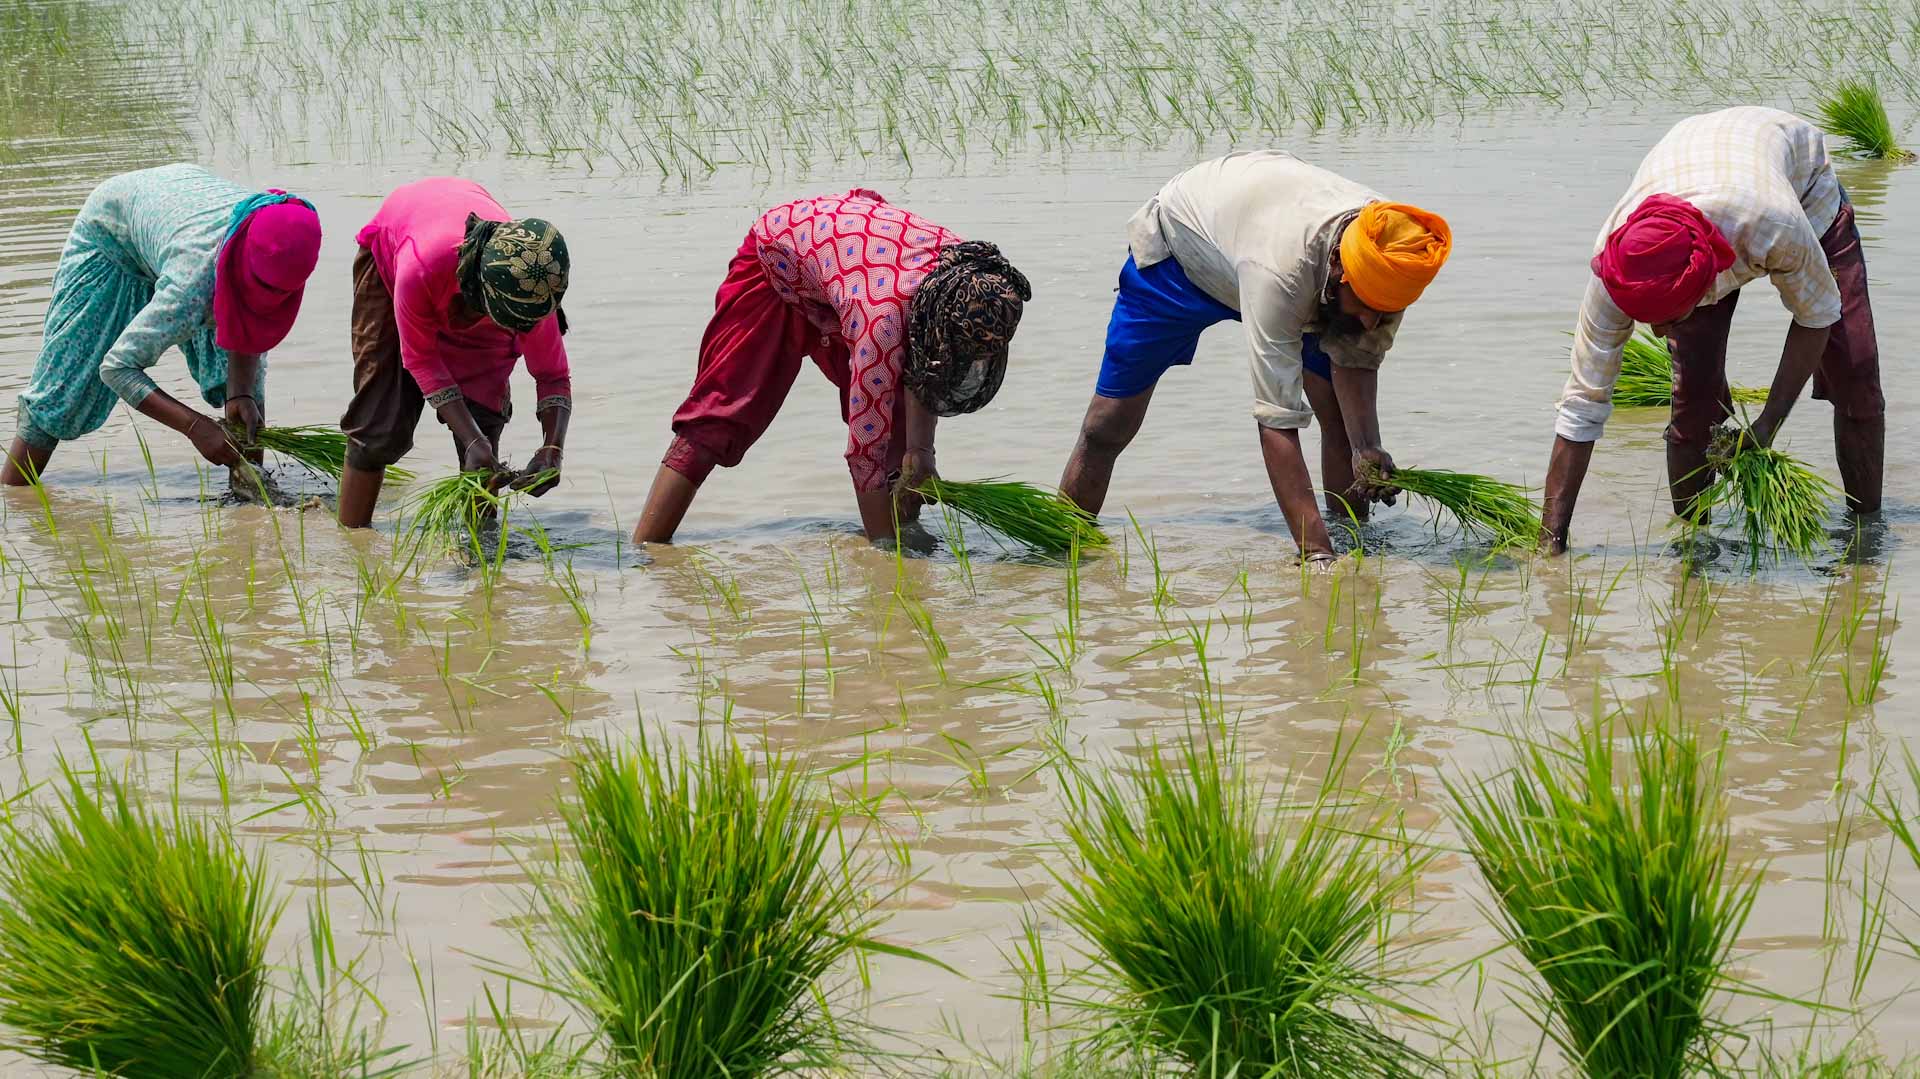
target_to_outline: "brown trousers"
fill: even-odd
[[[401,460],[413,447],[414,434],[426,401],[414,377],[403,367],[393,297],[381,277],[371,251],[363,247],[354,260],[350,339],[354,365],[354,394],[339,424],[348,439],[347,463],[358,470],[378,471]],[[498,411],[467,399],[467,404],[480,430],[497,452],[500,437],[512,410]],[[463,447],[454,439],[456,467]]]

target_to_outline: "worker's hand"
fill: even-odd
[[[549,445],[541,447],[530,459],[522,471],[516,476],[511,485],[513,489],[525,492],[535,497],[540,497],[557,486],[563,451],[558,447]],[[550,476],[543,479],[537,478],[546,472],[552,472]]]
[[[492,473],[499,473],[504,471],[488,438],[483,435],[474,438],[465,445],[462,452],[461,469],[466,472],[481,471]]]
[[[917,519],[926,499],[916,490],[928,480],[937,477],[935,454],[931,448],[910,450],[903,455],[900,479],[895,488],[895,501],[896,511],[902,521]]]
[[[214,466],[232,468],[247,463],[243,454],[230,438],[226,430],[218,420],[196,413],[187,430],[187,436],[204,459]]]
[[[258,402],[251,394],[229,395],[225,403],[224,412],[226,424],[243,447],[252,447],[258,444],[261,429],[264,425],[264,414]]]
[[[1747,442],[1763,448],[1770,447],[1784,418],[1771,416],[1767,411],[1763,411],[1747,431]]]
[[[1353,450],[1351,461],[1354,483],[1348,494],[1348,498],[1365,503],[1378,502],[1393,506],[1398,490],[1383,482],[1394,470],[1393,458],[1379,446]]]

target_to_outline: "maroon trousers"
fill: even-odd
[[[1813,378],[1813,397],[1831,402],[1837,413],[1853,420],[1883,417],[1886,403],[1881,389],[1878,350],[1868,292],[1867,273],[1852,205],[1845,203],[1820,242],[1842,295],[1842,319],[1831,328],[1828,344]],[[1673,402],[1665,439],[1674,444],[1706,445],[1713,429],[1734,413],[1725,369],[1729,329],[1739,295],[1738,289],[1715,304],[1698,309],[1672,328],[1667,342],[1674,369]]]

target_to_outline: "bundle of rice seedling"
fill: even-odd
[[[437,557],[465,544],[472,544],[477,555],[481,523],[493,517],[503,518],[509,501],[516,492],[504,485],[515,476],[505,469],[499,471],[477,470],[456,473],[414,491],[401,505],[401,522],[396,547],[405,552],[408,562],[420,557]],[[533,476],[530,487],[559,474],[554,469]]]
[[[189,1079],[254,1075],[267,981],[264,952],[279,909],[267,896],[264,863],[244,857],[224,830],[176,811],[163,821],[118,782],[103,780],[97,793],[70,771],[61,787],[60,812],[40,830],[15,820],[0,838],[0,1020],[21,1035],[8,1044],[43,1062],[85,1073]]]
[[[1876,85],[1860,80],[1849,80],[1840,84],[1820,103],[1819,118],[1822,127],[1841,140],[1845,149],[1859,156],[1876,159],[1910,160],[1915,156],[1899,147],[1886,109]]]
[[[1807,560],[1814,557],[1828,544],[1827,525],[1833,499],[1840,493],[1831,482],[1782,451],[1757,445],[1743,430],[1720,429],[1709,452],[1709,467],[1715,470],[1715,480],[1695,498],[1688,528],[1704,527],[1718,509],[1725,508],[1738,520],[1745,538],[1750,569],[1757,569],[1764,557],[1788,553]]]
[[[255,445],[285,457],[316,474],[324,475],[338,481],[343,474],[348,444],[347,436],[336,427],[317,425],[286,427],[262,427]],[[388,466],[384,476],[388,482],[410,482],[413,477],[412,473],[396,466]]]
[[[1390,476],[1381,477],[1376,471],[1372,480],[1433,503],[1451,515],[1466,532],[1483,538],[1497,548],[1525,548],[1537,544],[1541,527],[1540,511],[1525,488],[1482,475],[1442,470],[1396,468]]]
[[[1613,391],[1612,402],[1618,407],[1663,407],[1672,405],[1673,383],[1672,361],[1666,342],[1644,332],[1629,339],[1623,348],[1620,372]],[[1734,402],[1759,403],[1766,400],[1769,391],[1763,388],[1733,386],[1731,392]]]
[[[850,1049],[850,1034],[830,1008],[838,993],[828,976],[860,950],[919,957],[871,938],[878,923],[870,864],[850,851],[839,830],[845,824],[797,760],[777,753],[756,766],[729,735],[715,738],[703,732],[692,749],[641,733],[638,746],[588,745],[574,761],[575,794],[561,809],[572,858],[555,876],[536,876],[538,912],[552,936],[536,953],[548,983],[563,992],[604,1040],[620,1073],[659,1078],[759,1075],[831,1068]]]
[[[1056,493],[1029,483],[998,480],[964,482],[932,477],[915,490],[929,501],[949,508],[986,529],[998,542],[1023,545],[1050,555],[1066,555],[1076,546],[1083,551],[1108,546],[1109,540],[1094,517]]]
[[[1579,726],[1571,746],[1524,744],[1511,772],[1483,781],[1447,785],[1468,848],[1491,890],[1501,931],[1546,986],[1535,994],[1535,1017],[1568,1058],[1591,1077],[1638,1076],[1668,1079],[1713,1072],[1725,1025],[1714,1006],[1716,995],[1734,986],[1732,951],[1753,904],[1760,878],[1757,867],[1730,863],[1730,831],[1717,760],[1709,761],[1692,729],[1636,728],[1630,732],[1630,768],[1616,767],[1615,722],[1601,720]]]
[[[1376,814],[1347,804],[1336,790],[1346,753],[1338,750],[1319,796],[1273,806],[1246,773],[1244,755],[1224,725],[1207,720],[1175,749],[1150,746],[1125,767],[1096,767],[1068,758],[1061,764],[1072,869],[1056,875],[1063,890],[1054,910],[1087,941],[1094,966],[1082,976],[1100,992],[1084,1004],[1110,1024],[1097,1035],[1118,1044],[1148,1046],[1181,1065],[1180,1073],[1203,1076],[1329,1075],[1379,1077],[1433,1074],[1439,1068],[1379,1025],[1383,1010],[1416,1017],[1391,1003],[1389,923],[1410,898],[1424,855],[1389,839]]]

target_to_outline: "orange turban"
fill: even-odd
[[[1340,242],[1340,256],[1345,279],[1366,306],[1385,313],[1401,311],[1417,300],[1448,258],[1452,237],[1446,221],[1438,215],[1408,204],[1375,202],[1364,207],[1346,229]]]

